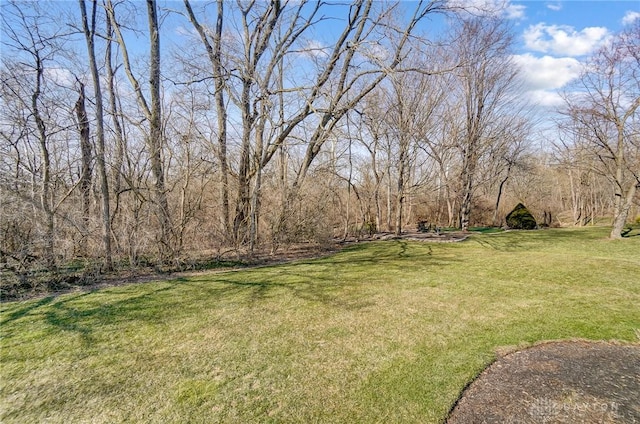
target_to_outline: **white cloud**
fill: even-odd
[[[531,101],[536,105],[552,107],[561,105],[563,101],[557,90],[561,89],[580,75],[583,66],[577,59],[569,57],[555,58],[550,56],[536,57],[531,54],[513,55],[514,62],[520,67],[524,88]]]
[[[601,45],[608,38],[610,34],[607,28],[603,27],[588,27],[577,32],[572,26],[552,25],[547,25],[543,22],[538,24],[529,26],[524,32],[525,45],[528,49],[545,53],[551,53],[566,56],[580,56],[588,54]]]
[[[531,102],[536,105],[546,107],[558,107],[564,105],[565,101],[558,92],[554,91],[542,90],[534,90],[529,92],[528,92]]]
[[[549,9],[555,11],[560,11],[562,8],[562,4],[559,2],[555,3],[549,3],[545,6]]]
[[[476,15],[502,16],[508,19],[523,19],[525,15],[526,6],[513,4],[512,5],[511,0],[448,0],[448,6],[457,9],[461,9],[468,13]]]
[[[526,88],[530,90],[546,89],[558,89],[563,87],[568,83],[579,76],[582,69],[582,65],[577,59],[569,57],[555,58],[550,56],[536,57],[528,53],[527,54],[517,55],[513,57],[516,64],[520,67],[523,80]]]
[[[625,25],[629,25],[636,21],[636,20],[640,19],[640,12],[634,11],[627,11],[624,16],[622,20],[622,24]]]
[[[360,50],[362,54],[371,60],[378,63],[384,62],[390,58],[390,54],[380,43],[376,42],[371,42],[363,45]]]
[[[317,40],[307,40],[304,46],[302,53],[307,56],[313,58],[321,58],[329,56],[329,48]]]
[[[515,5],[512,4],[508,5],[504,12],[505,17],[508,19],[522,19],[526,16],[525,15],[526,6],[522,5]]]
[[[44,68],[44,75],[46,79],[54,82],[55,84],[63,86],[72,86],[75,82],[75,78],[73,74],[68,68],[55,67],[49,68]],[[83,82],[87,83],[86,82],[85,78],[82,78]]]

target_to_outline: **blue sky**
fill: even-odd
[[[521,66],[527,94],[534,103],[544,107],[554,108],[564,103],[558,93],[578,76],[585,59],[613,35],[640,19],[640,0],[577,0],[555,1],[533,0],[526,1],[510,0],[448,0],[449,4],[460,5],[478,14],[488,13],[501,15],[512,21],[517,43],[514,61]],[[429,26],[437,33],[439,26],[436,21],[425,22],[425,28]],[[411,11],[416,2],[405,0],[403,5],[407,11]]]
[[[615,31],[622,27],[622,20],[628,11],[640,13],[640,1],[619,1],[611,0],[607,1],[571,0],[569,1],[515,1],[511,4],[524,6],[522,21],[523,25],[541,22],[545,22],[549,24],[567,25],[579,28],[594,26],[603,26]]]
[[[558,93],[577,77],[585,59],[612,35],[640,19],[640,0],[602,0],[598,1],[580,0],[446,0],[451,4],[477,8],[483,14],[489,10],[506,17],[512,22],[517,41],[515,61],[521,66],[528,96],[540,106],[556,107],[562,103]],[[327,47],[336,34],[328,28],[335,24],[336,32],[341,29],[348,10],[348,5],[330,7],[324,13],[334,14],[335,20],[327,21],[322,28],[312,31],[308,36],[321,47]],[[161,43],[164,49],[183,48],[186,39],[181,37],[180,30],[192,31],[187,21],[171,13],[163,25],[163,39]],[[131,49],[146,53],[146,38],[143,34],[138,37],[129,34]],[[182,2],[173,0],[159,0],[162,9],[183,10]],[[53,1],[57,6],[77,14],[77,3],[69,1]],[[135,18],[142,19],[140,28],[144,28],[144,2],[131,0],[131,4],[139,7]],[[426,29],[432,31],[435,37],[441,28],[436,19],[424,23]],[[404,0],[401,5],[408,11],[416,5],[414,1]],[[209,17],[202,19],[211,21],[216,9],[210,6],[207,10]],[[206,3],[198,0],[193,0],[194,7],[199,8]]]
[[[640,19],[640,1],[577,1],[508,1],[504,14],[513,20],[518,42],[515,60],[522,68],[526,88],[531,99],[539,105],[552,107],[559,106],[562,102],[558,92],[564,88],[579,75],[582,64],[589,54],[593,52],[613,35]],[[499,0],[466,0],[466,3],[494,3]]]
[[[602,0],[598,1],[584,0],[547,1],[541,0],[446,0],[451,4],[458,4],[465,7],[477,8],[477,13],[491,13],[500,14],[512,21],[517,40],[515,62],[521,66],[528,94],[533,102],[541,106],[554,107],[561,105],[562,101],[558,93],[579,75],[582,63],[586,57],[613,35],[640,18],[640,0]],[[345,0],[342,6],[334,6],[324,11],[335,18],[325,22],[320,29],[312,31],[312,36],[319,47],[331,45],[331,40],[342,28],[341,15],[347,16],[348,8]],[[437,33],[441,27],[437,18],[424,23],[423,29]],[[405,0],[401,4],[408,13],[415,7],[415,1]],[[327,29],[335,26],[336,32]]]

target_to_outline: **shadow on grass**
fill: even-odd
[[[106,326],[117,325],[125,321],[161,322],[166,315],[171,314],[170,303],[160,295],[171,290],[175,287],[172,285],[151,290],[146,290],[142,293],[122,300],[111,301],[107,298],[104,302],[95,296],[106,295],[106,292],[88,292],[76,295],[58,297],[56,302],[51,303],[42,313],[45,322],[55,329],[62,331],[75,333],[79,335],[85,348],[92,345],[94,341],[92,333],[97,329],[101,329]]]
[[[472,227],[468,229],[470,232],[484,234],[492,234],[504,232],[505,230],[499,227]]]
[[[250,308],[259,307],[279,296],[290,296],[304,301],[310,304],[317,303],[334,308],[350,311],[362,309],[370,306],[374,306],[375,302],[365,292],[356,290],[356,285],[351,283],[333,283],[315,278],[312,280],[284,283],[275,282],[271,279],[246,281],[234,280],[218,280],[217,282],[224,283],[225,287],[219,288],[214,292],[213,296],[226,295],[233,293],[242,297],[242,303]],[[304,275],[291,272],[281,273],[282,277],[302,279]]]
[[[237,273],[216,276],[215,282],[224,283],[228,286],[206,286],[212,299],[229,294],[232,287],[245,291],[244,295],[249,306],[256,306],[262,301],[285,293],[302,300],[313,303],[321,303],[328,306],[348,310],[355,310],[372,306],[376,303],[369,298],[370,291],[366,289],[368,284],[393,283],[405,273],[415,276],[420,273],[428,274],[429,269],[456,265],[460,260],[450,257],[438,257],[434,255],[432,247],[423,243],[394,240],[353,245],[330,257],[302,261],[282,266],[266,267],[257,272]],[[384,274],[389,271],[389,280],[384,281]]]
[[[417,263],[424,259],[431,258],[433,251],[431,246],[424,242],[412,242],[404,240],[392,240],[388,241],[376,241],[359,243],[345,248],[340,252],[327,258],[316,259],[305,262],[311,264],[319,264],[328,263],[334,265],[361,265],[374,264],[378,266],[387,263],[393,265],[411,266],[414,262],[408,262],[405,260],[413,260]]]
[[[606,229],[602,227],[596,227],[587,230],[581,227],[581,231],[572,231],[572,229],[550,229],[528,230],[512,230],[499,233],[486,234],[486,236],[472,237],[474,241],[484,247],[490,248],[494,250],[511,252],[520,251],[524,252],[545,247],[545,245],[552,245],[557,246],[558,244],[601,239],[606,236]]]
[[[25,306],[17,309],[14,311],[7,313],[6,318],[0,321],[0,325],[4,325],[19,319],[31,313],[37,311],[41,307],[49,304],[56,298],[53,296],[49,296],[39,300],[35,302],[29,303]]]
[[[168,324],[182,316],[193,314],[203,310],[240,304],[253,308],[265,307],[270,308],[281,303],[271,302],[281,296],[298,299],[311,304],[318,304],[349,311],[375,306],[375,300],[370,295],[376,291],[367,290],[367,284],[396,283],[404,272],[415,275],[432,269],[455,265],[458,259],[432,256],[432,248],[422,243],[399,240],[392,242],[369,243],[351,246],[339,253],[329,257],[243,271],[193,278],[179,278],[159,283],[145,283],[138,285],[57,297],[44,298],[8,313],[4,317],[3,323],[12,322],[31,313],[37,313],[53,330],[78,334],[84,346],[89,347],[95,343],[94,332],[109,326],[120,327],[123,323]],[[388,281],[380,271],[382,265],[383,273],[389,271]]]

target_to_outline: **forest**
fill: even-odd
[[[564,104],[552,113],[537,106],[523,94],[521,70],[513,57],[516,40],[511,23],[501,15],[450,1],[390,2],[362,0],[349,3],[298,1],[172,1],[80,0],[76,2],[2,2],[2,52],[0,101],[0,271],[3,280],[18,284],[34,284],[42,277],[79,269],[99,274],[119,269],[180,264],[261,251],[276,252],[298,243],[320,243],[383,232],[400,234],[423,222],[442,228],[468,231],[475,227],[504,226],[505,215],[519,202],[527,206],[541,226],[610,225],[610,238],[623,238],[627,224],[640,220],[640,22],[616,34],[588,58],[578,78],[561,94]]]

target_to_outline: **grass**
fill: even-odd
[[[467,383],[495,358],[497,348],[529,345],[542,340],[576,338],[603,340],[637,341],[640,327],[640,236],[618,241],[606,240],[607,228],[591,228],[479,234],[462,243],[433,244],[398,241],[357,244],[331,257],[270,267],[125,286],[1,305],[0,422],[96,423],[139,422],[149,423],[274,422],[440,423]]]
[[[496,233],[504,231],[502,228],[498,227],[471,227],[469,230],[470,232],[477,233],[485,234]]]

